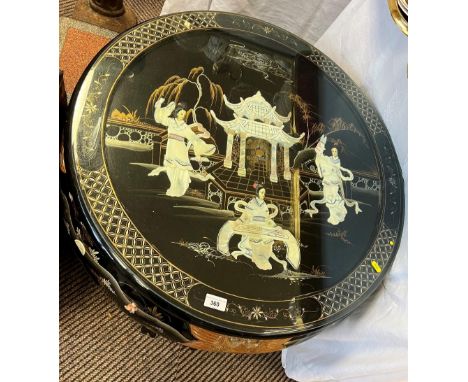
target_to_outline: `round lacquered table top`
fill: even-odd
[[[333,322],[350,313],[375,290],[390,267],[398,247],[403,225],[403,186],[401,172],[389,134],[373,105],[339,67],[311,45],[280,28],[245,16],[214,12],[189,12],[161,17],[141,24],[116,38],[100,52],[81,79],[73,98],[71,121],[66,142],[67,168],[77,204],[93,238],[99,245],[99,262],[133,291],[134,299],[153,300],[173,310],[175,317],[213,329],[255,337],[301,335]]]

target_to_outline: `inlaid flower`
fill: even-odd
[[[264,313],[263,312],[260,307],[256,306],[257,307],[254,307],[250,315],[254,318],[258,320],[258,319],[262,317]]]
[[[124,306],[126,310],[133,314],[138,310],[137,305],[133,302],[130,303]]]

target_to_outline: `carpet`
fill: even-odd
[[[59,301],[60,307],[59,319],[60,337],[60,381],[111,381],[115,382],[132,381],[194,382],[218,382],[241,381],[258,382],[262,381],[273,382],[293,381],[285,375],[281,363],[281,352],[254,355],[242,354],[212,353],[190,349],[161,337],[152,338],[142,333],[136,322],[122,312],[103,288],[95,283],[77,256],[72,253],[65,238],[61,241]]]
[[[144,382],[148,381],[181,382],[189,380],[193,382],[227,382],[231,381],[268,382],[294,381],[287,377],[281,364],[281,352],[254,355],[240,354],[212,353],[190,349],[160,337],[153,338],[141,333],[139,326],[129,317],[123,313],[101,287],[95,284],[78,258],[73,253],[65,236],[61,235],[60,251],[59,314],[59,349],[60,381],[66,382],[93,381],[132,381]],[[65,85],[69,97],[81,73],[97,51],[112,37],[112,31],[108,33],[95,27],[68,19],[73,13],[75,0],[60,0],[59,13],[61,17],[61,48],[60,66],[64,71]],[[124,3],[131,6],[140,22],[159,15],[164,0],[134,0]]]

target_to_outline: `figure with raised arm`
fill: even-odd
[[[165,171],[170,181],[170,186],[166,193],[168,196],[179,197],[184,195],[188,188],[192,178],[196,178],[203,181],[214,178],[210,175],[205,175],[195,172],[190,161],[193,160],[201,162],[207,159],[206,157],[212,155],[216,149],[215,145],[206,143],[204,139],[210,138],[210,133],[199,123],[187,124],[185,120],[186,112],[186,106],[182,103],[177,104],[170,102],[167,106],[163,107],[164,98],[160,98],[155,104],[154,117],[156,122],[168,127],[168,133],[167,146],[165,155],[163,165],[152,170],[148,175],[151,176],[156,176]],[[189,151],[192,146],[195,157],[189,158]]]
[[[323,194],[323,198],[319,200],[315,200],[310,203],[310,209],[305,210],[311,217],[318,212],[315,204],[324,204],[328,207],[330,215],[327,221],[331,224],[336,225],[344,221],[347,214],[346,206],[351,207],[355,207],[355,214],[362,212],[357,201],[349,200],[345,198],[343,185],[343,181],[350,181],[354,179],[353,173],[349,170],[341,166],[341,162],[338,154],[338,150],[335,146],[331,150],[332,156],[324,155],[325,146],[327,138],[323,134],[315,148],[316,155],[315,162],[318,174],[322,178]]]

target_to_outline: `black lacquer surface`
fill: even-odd
[[[265,337],[300,335],[345,317],[377,287],[393,261],[402,231],[403,188],[400,168],[388,133],[374,108],[354,84],[329,58],[289,33],[271,25],[243,16],[212,12],[194,12],[167,16],[144,23],[116,38],[94,59],[74,96],[67,148],[69,175],[84,221],[103,255],[99,261],[140,300],[139,305],[158,305],[176,320],[191,322],[219,331]]]

